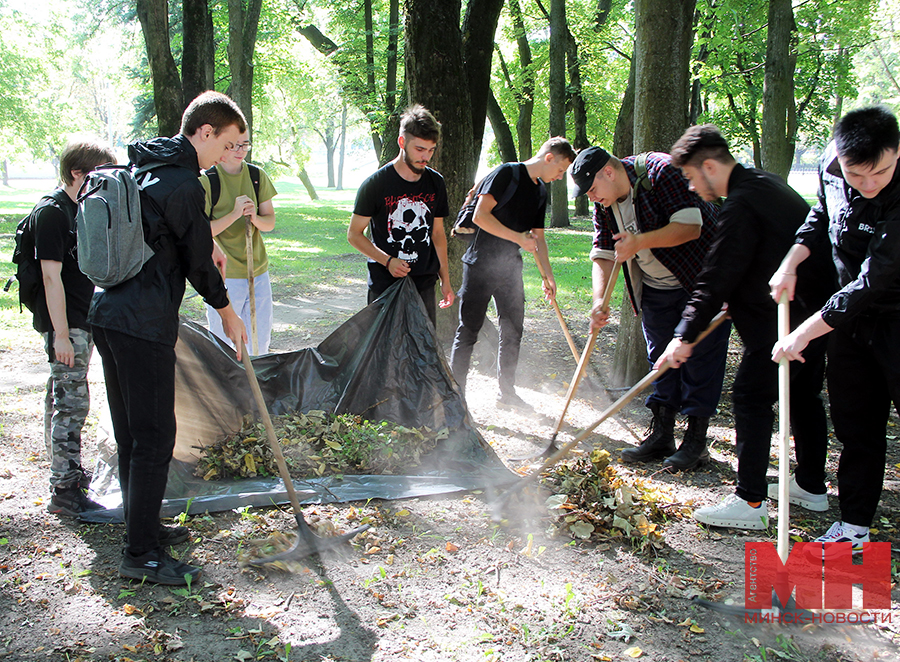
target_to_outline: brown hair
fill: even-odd
[[[69,141],[60,154],[59,159],[59,172],[61,180],[68,186],[73,184],[72,171],[79,171],[85,175],[100,165],[115,162],[116,158],[112,149],[96,140],[88,140]]]
[[[566,138],[557,136],[549,139],[541,146],[537,154],[538,159],[544,157],[547,153],[551,153],[558,157],[563,157],[571,163],[576,159],[576,154],[572,146]]]
[[[409,135],[421,139],[431,141],[436,143],[440,140],[441,134],[441,123],[437,121],[433,114],[420,104],[415,104],[407,108],[401,116],[400,129],[400,135]]]
[[[671,165],[677,168],[681,168],[687,165],[695,167],[710,159],[726,164],[734,163],[734,159],[729,150],[727,141],[716,126],[712,124],[690,126],[670,149]]]
[[[235,125],[242,134],[247,130],[246,120],[242,112],[235,102],[225,95],[214,91],[206,91],[198,96],[189,104],[182,117],[181,134],[187,136],[192,136],[204,125],[209,124],[213,129],[215,136],[230,126]]]

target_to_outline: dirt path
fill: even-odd
[[[4,441],[0,451],[0,660],[216,661],[235,660],[395,661],[654,660],[847,660],[898,659],[900,616],[892,625],[800,628],[745,624],[737,619],[694,606],[691,597],[743,602],[743,543],[761,538],[728,530],[703,531],[687,515],[690,506],[711,504],[730,491],[733,479],[733,435],[728,414],[717,415],[711,427],[713,463],[687,476],[656,473],[657,467],[623,468],[623,476],[658,488],[668,502],[664,547],[647,557],[619,538],[579,542],[556,532],[542,508],[528,508],[497,527],[481,492],[444,498],[308,507],[306,517],[345,530],[364,520],[374,525],[353,547],[324,557],[321,564],[290,571],[243,569],[236,558],[249,539],[292,529],[292,515],[277,509],[242,511],[188,517],[192,540],[173,549],[175,555],[203,565],[201,581],[188,590],[132,585],[115,573],[122,544],[122,527],[81,524],[46,514],[48,464],[43,447],[40,416],[45,376],[44,357],[33,333],[0,350],[0,419]],[[520,394],[535,410],[528,416],[495,409],[496,387],[488,353],[480,353],[478,372],[470,377],[468,400],[475,421],[501,457],[527,454],[546,443],[554,427],[575,363],[549,310],[528,317]],[[364,304],[364,293],[324,292],[277,302],[274,350],[285,351],[315,344]],[[572,408],[562,441],[594,420],[610,399],[600,387],[603,362]],[[877,539],[896,542],[900,527],[896,439],[891,441],[891,456]],[[96,452],[97,413],[104,397],[98,364],[91,371],[93,410],[84,441],[88,458]],[[613,454],[634,440],[623,426],[608,421],[591,440]],[[838,517],[834,506],[828,513],[792,520],[794,534],[807,539]],[[646,423],[646,410],[637,403],[624,411],[623,419],[640,433]],[[573,331],[583,343],[582,321],[572,319]],[[602,334],[597,356],[605,357],[607,334]]]

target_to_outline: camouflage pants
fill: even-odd
[[[90,403],[87,374],[93,343],[91,333],[85,330],[73,328],[69,331],[74,350],[74,367],[70,368],[66,365],[51,358],[51,367],[45,400],[44,419],[44,438],[51,464],[50,486],[63,488],[77,485],[82,477],[81,452],[81,432],[89,410]],[[53,357],[53,332],[43,334],[48,357]]]

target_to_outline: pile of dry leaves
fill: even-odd
[[[409,428],[387,421],[373,422],[351,414],[333,415],[314,410],[304,414],[296,413],[273,417],[272,422],[287,465],[292,476],[299,478],[328,475],[408,473],[421,465],[423,457],[435,450],[439,441],[448,437],[448,430],[433,431],[428,428]],[[203,449],[194,474],[208,480],[278,476],[275,459],[267,440],[264,424],[248,414],[238,432]]]
[[[649,480],[633,476],[620,467],[610,464],[610,454],[605,450],[596,449],[588,455],[556,465],[542,477],[542,484],[555,493],[545,502],[557,528],[577,539],[629,537],[634,546],[644,552],[652,548],[661,549],[663,536],[657,525],[665,519],[685,514],[690,510],[676,504],[674,498],[666,492],[665,488]]]

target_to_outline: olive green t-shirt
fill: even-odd
[[[240,173],[233,175],[228,173],[219,165],[215,165],[221,184],[220,194],[211,215],[212,220],[222,218],[233,211],[235,199],[241,195],[246,195],[258,203],[271,200],[277,193],[271,181],[264,171],[260,170],[260,183],[259,200],[257,200],[247,164],[243,163]],[[214,238],[227,256],[226,271],[226,278],[247,278],[246,240],[245,227],[247,221],[243,218],[237,220]],[[261,234],[256,226],[252,226],[252,237],[254,272],[254,278],[266,272],[268,268],[268,260]],[[210,184],[207,175],[202,174],[200,180],[206,194],[206,212],[210,212]]]

